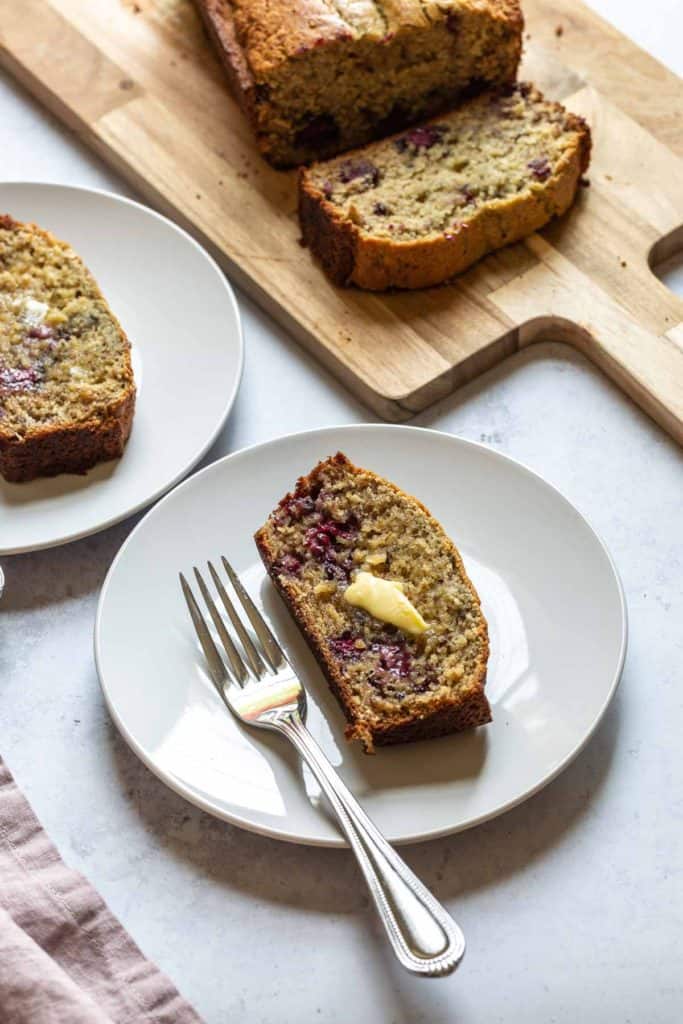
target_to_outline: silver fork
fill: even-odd
[[[304,724],[307,704],[305,691],[280,646],[228,561],[222,556],[222,565],[253,629],[256,643],[245,627],[213,563],[207,565],[219,599],[240,642],[242,654],[234,642],[206,582],[196,566],[193,573],[226,656],[221,655],[188,582],[180,572],[182,590],[216,690],[235,717],[246,724],[277,731],[289,739],[310,768],[336,814],[340,826],[355,855],[396,956],[405,969],[421,976],[437,976],[453,972],[464,955],[465,943],[461,929],[395,851],[355,800]]]

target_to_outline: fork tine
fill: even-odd
[[[243,625],[212,563],[208,561],[208,565],[212,578],[222,602],[238,635],[253,671],[257,678],[261,679],[266,672],[266,668],[260,655]]]
[[[211,678],[215,688],[224,701],[223,685],[228,681],[227,673],[223,662],[204,620],[193,593],[183,574],[179,573],[180,583],[195,630],[209,667]]]
[[[241,687],[247,681],[248,675],[245,665],[234,644],[217,609],[209,591],[198,569],[194,566],[194,574],[210,614],[227,655],[234,674]]]
[[[267,658],[275,671],[287,662],[283,651],[230,564],[226,558],[222,555],[222,562],[238,597],[262,645]]]

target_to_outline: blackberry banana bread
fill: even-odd
[[[334,282],[374,290],[428,287],[442,282],[470,266],[483,255],[534,232],[572,205],[581,176],[589,164],[591,140],[587,123],[558,104],[546,101],[535,88],[524,83],[472,99],[443,117],[336,159],[300,171],[299,210],[303,238]]]
[[[70,247],[35,225],[19,223],[7,215],[0,217],[0,472],[7,480],[18,482],[65,472],[83,472],[98,462],[121,456],[131,428],[135,401],[135,389],[128,342],[89,271]]]
[[[347,738],[360,740],[369,753],[376,746],[438,736],[487,723],[492,718],[484,690],[488,652],[487,627],[475,589],[467,577],[460,555],[441,527],[420,502],[372,472],[356,467],[340,452],[317,465],[309,475],[299,480],[295,492],[285,496],[254,538],[265,566],[316,656],[348,720]]]
[[[463,92],[514,81],[521,51],[523,22],[518,0],[310,0],[195,0],[227,69],[236,96],[252,124],[263,156],[275,166],[286,167],[337,153],[384,135],[445,108]]]

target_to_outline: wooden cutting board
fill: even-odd
[[[189,0],[0,0],[0,62],[132,183],[154,205],[178,220],[214,252],[228,273],[360,397],[385,418],[402,421],[532,341],[551,338],[572,343],[604,369],[656,421],[683,443],[683,303],[655,278],[650,267],[683,246],[683,83],[576,0],[526,0],[527,39],[523,75],[590,121],[595,141],[589,188],[582,189],[574,210],[544,231],[485,260],[450,285],[420,292],[380,296],[331,287],[298,241],[294,174],[273,171],[260,160]],[[36,153],[35,178],[49,178],[49,169]]]

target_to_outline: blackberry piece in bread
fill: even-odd
[[[459,552],[427,509],[417,500],[373,472],[356,466],[339,453],[325,460],[298,481],[295,492],[287,494],[254,537],[263,562],[319,662],[348,720],[347,738],[360,740],[368,753],[378,746],[444,735],[490,722],[491,714],[484,690],[489,646],[487,626],[476,591],[466,573]]]
[[[393,0],[389,3],[363,0],[195,0],[228,73],[235,95],[252,124],[262,155],[275,166],[286,167],[325,157],[387,134],[445,108],[463,93],[514,81],[521,53],[523,21],[518,0]]]
[[[386,140],[299,172],[299,213],[303,238],[334,283],[372,290],[421,288],[437,285],[464,270],[487,253],[527,236],[570,208],[590,157],[591,133],[583,119],[566,111],[559,103],[546,101],[537,89],[522,83],[508,89],[479,96],[444,116]]]
[[[35,225],[21,223],[8,215],[0,216],[0,472],[8,481],[19,482],[66,472],[81,473],[99,462],[121,456],[131,429],[135,402],[135,388],[128,340],[87,268],[71,247]]]

